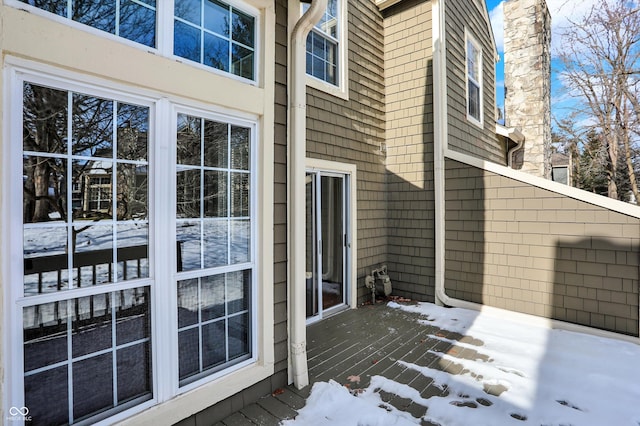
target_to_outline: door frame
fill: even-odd
[[[341,175],[345,177],[345,214],[346,236],[345,259],[344,266],[345,270],[344,277],[345,281],[344,285],[346,308],[357,308],[357,195],[356,191],[357,185],[357,168],[355,164],[344,163],[310,158],[305,158],[305,172],[335,174]],[[307,324],[313,323],[323,318],[322,311],[318,316],[310,318],[306,320]],[[335,312],[332,307],[326,310],[330,313]]]

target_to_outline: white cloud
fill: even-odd
[[[596,5],[601,4],[602,0],[547,0],[547,4],[552,20],[552,47],[553,51],[557,51],[562,48],[563,42],[561,34],[564,29],[572,23],[570,22],[579,20],[583,17]],[[502,1],[489,12],[498,51],[503,53],[504,47],[504,11],[503,9],[504,1]]]
[[[504,48],[504,18],[503,7],[504,1],[501,1],[495,8],[491,10],[489,14],[494,34],[496,45],[498,52],[503,52]]]

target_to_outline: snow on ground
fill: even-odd
[[[445,426],[468,425],[588,425],[640,426],[640,345],[621,341],[523,323],[489,314],[460,309],[440,307],[427,303],[404,307],[391,301],[390,307],[422,314],[419,322],[474,338],[469,344],[450,340],[438,333],[429,337],[465,348],[476,350],[479,356],[474,360],[457,358],[445,353],[431,352],[445,361],[451,361],[464,366],[462,374],[454,375],[441,370],[399,361],[403,365],[433,379],[434,385],[449,391],[446,395],[424,399],[416,389],[381,376],[372,376],[370,386],[363,392],[355,395],[335,381],[315,383],[306,405],[295,419],[282,422],[285,426],[358,425],[372,426],[420,424],[422,420]],[[424,418],[415,418],[383,402],[379,394],[380,390],[395,394],[428,408]],[[504,390],[494,395],[484,392],[490,386]]]

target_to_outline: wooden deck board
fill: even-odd
[[[310,386],[300,389],[290,386],[284,388],[284,392],[266,397],[223,420],[223,424],[227,426],[260,424],[267,426],[279,424],[281,420],[294,418],[305,404],[314,382],[334,380],[353,389],[366,388],[370,385],[372,377],[378,375],[412,387],[424,398],[446,395],[448,391],[435,386],[432,378],[397,362],[401,361],[456,374],[462,371],[461,364],[444,359],[435,353],[448,353],[453,357],[475,359],[484,356],[473,349],[460,347],[445,341],[433,338],[433,334],[455,341],[461,339],[460,335],[446,332],[418,322],[419,315],[389,308],[383,305],[361,307],[356,310],[348,310],[307,327],[307,351]],[[380,395],[383,401],[398,408],[419,419],[425,415],[427,408],[408,399],[380,390]],[[473,342],[467,338],[465,343],[481,345],[483,342]],[[421,421],[425,426],[430,423]]]

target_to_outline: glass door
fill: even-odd
[[[306,264],[307,268],[306,281],[306,303],[307,319],[312,320],[320,319],[326,311],[338,309],[346,304],[346,238],[347,195],[346,188],[347,176],[325,172],[308,172],[306,178]]]

